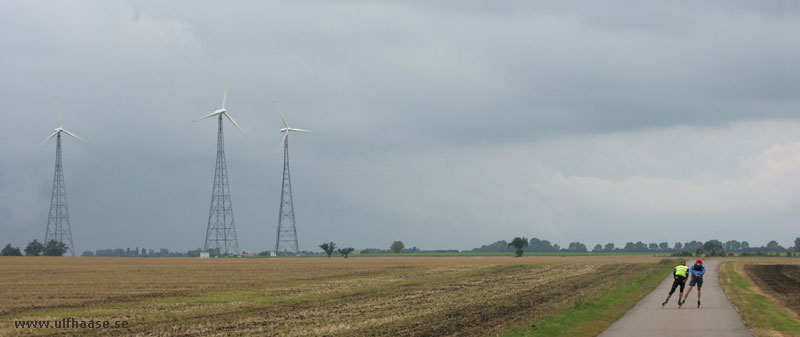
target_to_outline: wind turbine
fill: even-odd
[[[68,211],[65,186],[62,163],[62,157],[61,134],[64,133],[85,143],[89,143],[72,132],[70,132],[62,127],[60,112],[60,106],[56,97],[56,106],[58,127],[54,129],[52,134],[43,140],[36,148],[39,148],[55,136],[57,142],[56,153],[56,158],[54,178],[49,214],[44,243],[46,245],[49,241],[54,240],[66,244],[74,257],[74,250]]]
[[[277,156],[282,147],[284,151],[284,161],[283,178],[280,208],[275,250],[276,255],[282,247],[284,251],[291,251],[298,253],[299,249],[294,214],[291,186],[289,163],[289,159],[288,136],[291,131],[300,132],[311,132],[310,130],[291,128],[288,123],[276,99],[275,104],[280,114],[285,127],[279,130],[284,134],[275,156]]]
[[[224,148],[223,123],[223,115],[231,122],[246,136],[246,133],[233,119],[226,110],[226,104],[228,89],[228,82],[227,80],[222,102],[222,107],[216,110],[212,113],[198,118],[194,122],[204,119],[217,116],[218,122],[217,157],[211,203],[208,220],[207,232],[204,247],[204,251],[214,250],[218,249],[221,254],[228,255],[232,253],[239,254],[238,242],[236,233],[229,188]]]
[[[226,104],[228,89],[228,82],[226,79],[226,86],[224,92],[222,103],[222,107],[209,114],[196,119],[192,122],[197,122],[197,121],[216,116],[219,116],[220,126],[221,130],[222,117],[223,115],[229,119],[242,133],[246,135],[246,133],[232,118],[227,112],[226,108]]]

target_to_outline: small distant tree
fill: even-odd
[[[334,251],[335,251],[336,245],[334,242],[330,242],[328,243],[324,243],[319,246],[319,247],[323,249],[323,250],[327,255],[330,258]]]
[[[10,243],[4,247],[0,253],[0,255],[5,256],[22,256],[22,254],[19,248],[17,247],[12,247]]]
[[[697,248],[702,248],[703,244],[703,243],[699,241],[694,240],[689,242],[685,242],[683,245],[683,249],[691,252],[697,250]]]
[[[704,254],[704,252],[703,248],[697,248],[695,252],[695,256],[700,256]]]
[[[662,242],[660,243],[659,244],[659,248],[661,251],[665,251],[665,252],[669,250],[669,246],[668,242]]]
[[[402,241],[394,241],[390,246],[390,250],[395,253],[401,253],[405,247]]]
[[[43,256],[62,256],[68,251],[68,246],[63,242],[55,240],[50,240],[45,246],[43,252]]]
[[[707,253],[712,256],[715,256],[724,255],[724,250],[723,245],[720,241],[716,240],[709,240],[703,244],[702,249]]]
[[[779,245],[777,241],[773,240],[772,240],[768,242],[767,246],[767,250],[770,252],[780,252],[784,250],[784,248]]]
[[[797,237],[794,242],[794,249],[796,252],[800,252],[800,237]]]
[[[635,250],[635,246],[633,242],[627,242],[622,250],[625,252],[632,252]]]
[[[93,257],[95,255],[94,252],[90,251],[84,251],[81,255],[81,256],[86,257]]]
[[[539,251],[543,250],[542,244],[542,240],[538,238],[534,237],[534,238],[529,239],[529,243],[528,248],[529,246],[529,251]],[[508,249],[508,246],[504,247]],[[549,241],[548,244],[549,246]]]
[[[614,251],[615,247],[614,243],[608,243],[604,246],[603,250],[607,252],[609,252]]]
[[[597,245],[593,248],[592,252],[601,252],[603,251],[603,247],[599,244],[595,244]]]
[[[515,249],[516,257],[520,257],[522,256],[524,251],[523,248],[528,246],[528,240],[524,237],[516,237],[507,245],[510,247],[514,247]]]
[[[734,240],[731,240],[727,241],[723,244],[724,250],[729,252],[738,251],[741,249],[741,243],[738,241]]]
[[[26,256],[40,256],[44,249],[44,245],[37,240],[32,240],[26,247],[24,251]]]
[[[588,251],[586,246],[582,243],[578,242],[571,242],[568,247],[566,251],[573,252],[586,252]]]
[[[354,251],[354,248],[350,247],[346,248],[341,248],[337,251],[346,259],[350,253]]]

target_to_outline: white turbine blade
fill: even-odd
[[[56,97],[56,101],[57,115],[58,126],[61,127],[62,125],[60,114],[60,106],[59,102],[58,97]]]
[[[58,134],[58,131],[56,131],[42,141],[37,147],[38,148],[45,144],[47,142]]]
[[[69,131],[65,130],[62,131],[69,135],[85,143],[89,143],[87,141],[81,138],[75,134]]]
[[[228,85],[229,81],[227,76],[226,79],[226,87],[225,87],[223,99],[222,104],[222,109],[225,109],[226,107],[226,103],[228,91]]]
[[[227,112],[223,112],[222,114],[230,120],[243,134],[247,135],[245,131],[233,120]]]
[[[286,128],[289,128],[288,123],[277,100],[274,101],[274,102],[277,107],[278,110],[280,114],[284,124]]]
[[[288,136],[288,131],[286,131],[284,137],[282,139],[276,152],[276,157],[280,152],[284,145],[284,143],[286,139]]]
[[[213,112],[213,113],[203,116],[192,121],[195,122],[196,122],[200,120],[208,118],[213,117],[219,114],[221,112]]]
[[[288,129],[291,131],[304,132],[311,132],[313,131],[303,129],[293,128]]]

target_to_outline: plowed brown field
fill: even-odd
[[[447,257],[363,258],[179,259],[34,257],[0,258],[0,335],[201,335],[304,336],[315,335],[338,336],[466,336],[495,334],[512,328],[534,324],[538,319],[572,306],[582,297],[605,291],[627,276],[654,268],[661,258],[633,256],[605,257]],[[15,327],[14,320],[59,320],[63,318],[82,320],[130,321],[129,329],[25,329]]]
[[[782,302],[786,307],[794,311],[795,313],[800,314],[800,265],[774,264],[745,264],[745,270],[759,287],[762,290],[771,294],[775,298]]]

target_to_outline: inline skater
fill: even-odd
[[[689,284],[689,287],[683,299],[684,304],[685,303],[692,289],[696,284],[697,287],[697,308],[699,308],[701,304],[701,290],[703,283],[703,277],[707,269],[703,265],[702,260],[698,259],[696,262],[689,270],[691,274],[691,280]]]
[[[689,268],[686,266],[686,262],[682,262],[674,268],[673,273],[674,281],[666,299],[662,304],[662,308],[666,305],[678,286],[680,286],[680,292],[678,298],[678,307],[680,308],[683,303],[682,299],[688,273]]]

